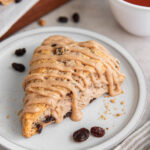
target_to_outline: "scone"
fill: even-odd
[[[7,5],[15,1],[13,0],[0,0],[0,3],[4,5]]]
[[[33,55],[32,59],[30,63],[30,70],[28,75],[24,78],[23,86],[25,93],[23,100],[24,105],[22,111],[20,115],[22,126],[22,135],[28,138],[37,133],[41,132],[43,128],[49,124],[56,123],[61,123],[65,117],[70,116],[71,120],[76,121],[80,121],[83,117],[82,109],[86,106],[93,100],[99,97],[105,93],[107,93],[111,96],[115,96],[121,93],[122,91],[121,85],[125,79],[125,75],[120,72],[119,61],[111,55],[109,51],[107,50],[100,44],[95,41],[76,42],[69,38],[64,36],[55,35],[48,38],[36,49]]]

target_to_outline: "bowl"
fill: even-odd
[[[150,7],[141,6],[130,3],[123,0],[109,0],[110,6],[114,16],[120,25],[127,31],[135,35],[140,36],[150,36]]]

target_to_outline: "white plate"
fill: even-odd
[[[4,146],[10,149],[15,150],[24,150],[28,149],[33,150],[47,150],[51,149],[56,150],[83,150],[87,149],[94,150],[101,150],[110,148],[121,141],[131,133],[137,124],[141,117],[143,113],[146,102],[146,88],[144,78],[141,70],[133,58],[129,55],[125,49],[120,46],[115,42],[99,34],[85,30],[73,28],[57,27],[53,27],[49,28],[46,28],[34,30],[19,34],[7,40],[0,44],[0,69],[1,67],[0,80],[0,143]],[[116,103],[110,105],[112,114],[115,114],[121,112],[122,105],[120,105],[120,101],[125,101],[126,114],[119,117],[115,117],[112,115],[108,115],[106,120],[98,119],[104,111],[104,98],[108,104],[110,98],[106,98],[102,97],[97,100],[85,108],[83,112],[84,114],[84,119],[79,122],[73,122],[68,118],[60,124],[56,124],[48,126],[43,130],[42,134],[33,136],[29,139],[22,137],[21,132],[21,126],[17,116],[15,112],[19,110],[22,106],[22,96],[23,98],[22,82],[24,78],[27,73],[29,62],[32,56],[34,49],[47,37],[56,34],[65,35],[77,41],[95,40],[101,43],[110,50],[112,54],[120,60],[121,64],[121,68],[122,72],[126,74],[127,78],[124,83],[123,88],[126,93],[116,97],[117,101]],[[73,142],[72,138],[72,133],[76,130],[83,127],[89,128],[97,125],[106,128],[106,127],[110,128],[106,133],[103,138],[96,138],[91,136],[87,141],[81,143],[77,143]],[[19,73],[15,71],[11,68],[11,62],[20,62],[24,64],[27,68],[26,73]],[[26,56],[21,57],[17,57],[13,54],[16,48],[23,48],[24,46],[27,50]],[[116,106],[119,110],[113,110]],[[8,119],[6,119],[6,115],[10,115]]]

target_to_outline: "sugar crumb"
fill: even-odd
[[[120,117],[120,113],[117,113],[116,116],[119,117]]]
[[[115,103],[116,101],[116,99],[111,99],[110,101],[111,103]]]
[[[38,22],[39,25],[41,26],[45,26],[46,25],[46,21],[42,19],[41,18]]]
[[[122,90],[121,94],[124,94],[124,91]]]
[[[106,103],[105,108],[110,111],[109,105],[107,104]]]
[[[120,104],[123,105],[126,103],[123,101],[122,100]]]
[[[104,120],[107,120],[107,118],[103,115],[102,114],[100,118]]]

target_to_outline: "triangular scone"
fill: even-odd
[[[122,92],[121,85],[125,78],[125,75],[120,72],[119,61],[115,58],[101,45],[95,41],[76,42],[69,38],[68,37],[56,35],[57,36],[52,36],[46,39],[35,51],[30,64],[30,69],[29,73],[25,79],[24,78],[23,86],[25,93],[24,99],[23,100],[24,104],[23,109],[21,113],[22,131],[25,137],[30,137],[35,134],[41,132],[42,128],[49,124],[55,123],[60,123],[65,117],[70,116],[73,121],[79,121],[82,119],[83,115],[81,110],[90,103],[90,101],[94,99],[99,97],[105,93],[108,93],[111,97],[119,94]]]

